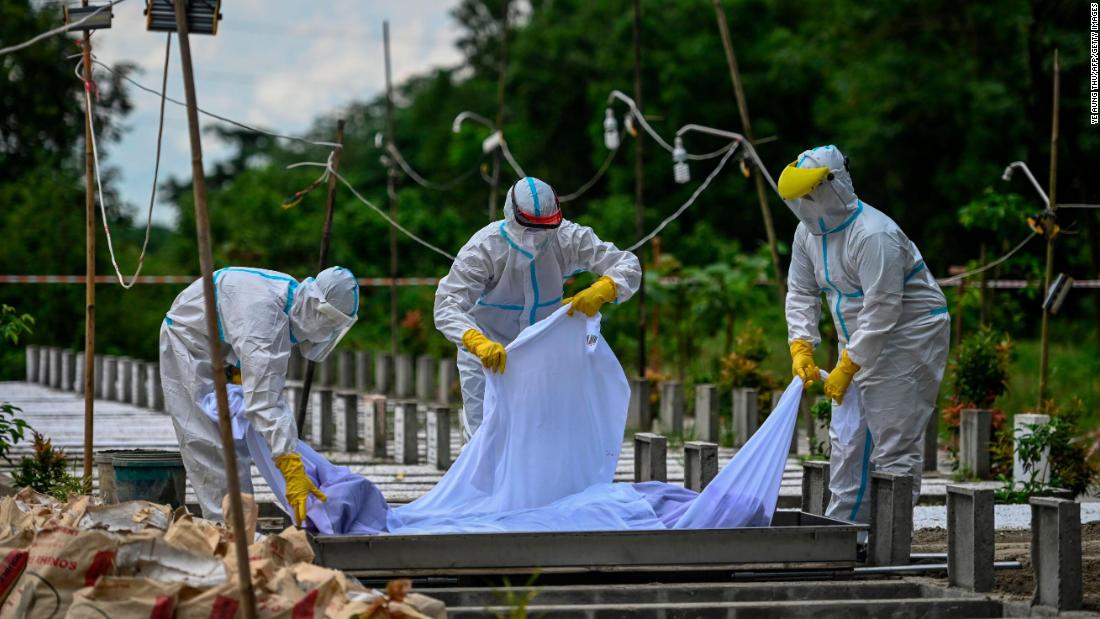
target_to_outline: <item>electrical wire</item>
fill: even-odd
[[[500,148],[505,158],[519,179],[527,176],[512,154],[502,134],[500,142]]]
[[[92,18],[104,10],[112,8],[126,0],[113,0],[113,1],[101,6],[86,16],[76,22],[58,27],[42,33],[22,43],[0,49],[0,57],[28,47],[44,39],[73,30],[79,30],[79,26]]]
[[[341,175],[331,168],[331,159],[329,163],[311,162],[300,162],[288,165],[287,170],[299,167],[323,167],[325,171],[319,180],[326,179],[330,174],[336,178],[350,190],[355,197],[378,214],[392,226],[414,241],[431,250],[453,261],[455,256],[421,238],[404,227],[393,219],[383,210],[365,198]]]
[[[559,197],[559,202],[568,202],[578,198],[590,189],[605,174],[618,151],[621,145],[621,141],[615,148],[610,150],[604,161],[594,176],[577,190],[571,193]]]
[[[426,179],[414,170],[394,144],[389,144],[387,150],[407,176],[420,186],[429,189],[442,191],[451,189],[464,181],[478,171],[480,167],[480,163],[461,175],[444,183],[433,182]]]
[[[675,220],[693,204],[696,200],[708,187],[712,181],[720,172],[725,166],[737,149],[739,142],[734,142],[726,148],[725,154],[718,164],[707,177],[696,189],[685,203],[678,208],[675,212],[664,220],[651,232],[633,245],[627,248],[627,251],[634,251],[658,235],[664,228]]]
[[[196,107],[197,111],[205,115],[245,130],[281,139],[330,148],[343,148],[340,144],[332,142],[314,140],[272,132],[252,126],[206,110],[202,108]],[[117,70],[98,60],[94,60],[94,63],[102,67],[112,74],[118,75],[124,80],[138,88],[182,107],[186,107],[186,103],[167,96],[164,92],[159,92],[140,83],[129,77],[125,72]]]
[[[1027,244],[1037,234],[1033,231],[1027,236],[1017,245],[1008,252],[999,258],[976,269],[959,274],[947,278],[936,280],[941,285],[950,285],[960,280],[974,276],[997,266],[1009,259]]]

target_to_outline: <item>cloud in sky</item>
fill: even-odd
[[[351,103],[371,98],[384,90],[382,20],[390,20],[394,78],[396,82],[439,66],[456,66],[462,59],[455,46],[459,28],[449,14],[459,0],[321,0],[307,3],[300,0],[224,0],[218,36],[191,37],[199,106],[241,121],[293,135],[307,131],[315,118]],[[125,202],[139,206],[147,202],[153,173],[159,98],[132,88],[133,111],[124,123],[128,130],[121,142],[110,145],[103,164],[119,170],[118,188]],[[116,7],[113,28],[93,35],[96,57],[109,65],[130,61],[140,68],[134,79],[158,90],[163,69],[165,35],[144,30],[143,0],[129,0]],[[188,176],[191,168],[185,111],[169,103],[166,114],[160,178]],[[168,81],[168,95],[183,99],[177,40],[173,40]],[[230,154],[226,145],[204,133],[204,157],[208,165]],[[161,204],[154,217],[159,223],[172,223],[175,214]],[[210,119],[199,117],[205,127]]]

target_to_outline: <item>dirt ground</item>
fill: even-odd
[[[995,561],[1020,561],[1024,568],[1017,570],[999,570],[995,572],[994,593],[1028,602],[1034,593],[1034,581],[1031,570],[1030,549],[1031,532],[1027,529],[1026,530],[997,531],[995,535]],[[1082,525],[1082,549],[1083,605],[1084,610],[1100,611],[1100,521]],[[920,529],[914,532],[912,552],[946,552],[946,529]]]

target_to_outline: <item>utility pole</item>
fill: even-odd
[[[218,321],[213,280],[213,263],[205,181],[202,158],[201,140],[188,29],[187,0],[174,0],[186,102],[192,164],[194,203],[200,266],[202,275],[207,336],[219,415],[219,424],[226,470],[230,515],[236,553],[242,619],[255,619],[256,612],[248,549],[251,540],[246,539],[244,518],[235,445],[232,430],[226,388],[227,379],[218,334]]]
[[[637,294],[638,304],[638,326],[637,335],[638,341],[637,360],[638,376],[645,378],[647,368],[646,333],[647,321],[645,275],[645,247],[641,246],[637,252],[642,271],[642,277]],[[645,236],[644,223],[644,188],[643,141],[639,135],[635,140],[635,220],[636,238],[639,242]],[[640,0],[633,0],[634,15],[633,22],[633,64],[634,78],[633,91],[634,101],[640,114],[642,106],[641,63],[641,44],[640,40],[641,16]]]
[[[392,152],[395,147],[394,138],[394,110],[389,29],[388,21],[383,22],[386,92],[386,134],[388,158],[387,194],[389,203],[390,220],[397,221],[397,205],[396,186],[397,172]],[[390,258],[390,315],[391,351],[395,364],[398,351],[398,293],[397,284],[398,270],[397,231],[391,224],[389,232]]]
[[[504,115],[504,103],[507,68],[509,16],[510,0],[503,0],[503,14],[501,18],[501,48],[499,61],[497,99],[496,131],[502,135]],[[497,204],[502,153],[499,145],[494,151],[489,204],[489,220],[494,222],[497,218]]]
[[[1056,232],[1055,218],[1057,207],[1057,158],[1059,134],[1060,66],[1058,50],[1054,51],[1053,76],[1053,103],[1050,154],[1049,201],[1050,213],[1044,219],[1044,227],[1046,235],[1046,253],[1043,295],[1044,300],[1049,291],[1053,275],[1054,243]],[[1049,332],[1050,308],[1044,303],[1041,326],[1039,399],[1038,411],[1043,412],[1048,395],[1049,355]]]
[[[742,124],[745,136],[751,144],[754,140],[747,105],[725,13],[720,0],[713,0],[717,20]],[[758,170],[754,175],[759,204],[769,246],[780,302],[785,304],[786,290],[785,281],[781,271],[777,240],[764,182],[761,174]]]
[[[95,299],[96,253],[94,156],[92,144],[91,105],[91,92],[92,66],[90,30],[83,30],[83,64],[84,86],[86,90],[85,105],[85,186],[86,190],[85,211],[86,263],[85,283],[86,303],[85,310],[84,399],[83,488],[84,494],[90,494],[92,490],[93,467],[95,375],[94,357],[95,353]],[[89,0],[82,0],[82,5],[87,8]]]
[[[334,149],[331,160],[332,173],[328,178],[325,218],[324,219],[318,266],[318,273],[327,266],[337,180],[335,173],[339,170],[345,127],[345,120],[341,118],[337,120],[336,142],[338,146]],[[316,363],[311,360],[307,360],[304,377],[302,396],[297,404],[296,422],[299,435],[303,432],[310,394]]]

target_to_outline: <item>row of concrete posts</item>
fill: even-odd
[[[157,410],[164,410],[164,400],[158,364],[131,358],[109,355],[95,355],[95,398],[125,403]],[[58,390],[84,394],[84,352],[59,347],[27,346],[25,350],[26,367],[25,380],[29,383],[35,383]]]

